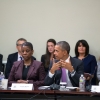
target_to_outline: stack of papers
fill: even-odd
[[[50,89],[50,86],[40,86],[38,89],[40,90],[49,89]]]
[[[65,87],[68,89],[73,90],[79,88],[77,87]]]
[[[60,85],[64,86],[62,85],[67,85],[67,83],[65,82],[60,82]]]

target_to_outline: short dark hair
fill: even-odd
[[[18,45],[18,41],[23,41],[27,42],[27,40],[23,38],[19,38],[16,42],[16,45]]]
[[[70,46],[68,42],[64,41],[61,41],[59,42],[55,45],[59,45],[62,49],[67,51],[68,55],[70,52]]]
[[[27,46],[32,50],[33,50],[33,46],[32,43],[28,42],[26,42],[22,44],[22,48],[23,46]]]
[[[82,44],[86,49],[85,55],[86,57],[89,53],[89,46],[87,42],[88,41],[81,39],[83,40],[79,40],[76,44],[75,49],[75,54],[77,58],[79,56],[78,47],[80,44],[81,42]]]

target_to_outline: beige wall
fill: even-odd
[[[74,49],[76,42],[80,39],[86,39],[88,42],[90,46],[90,53],[96,56],[97,60],[100,55],[100,28],[100,0],[0,0],[0,53],[2,53],[4,57],[3,59],[6,60],[8,55],[9,54],[15,52],[16,50],[15,44],[17,39],[21,37],[25,38],[29,41],[33,43],[34,48],[35,52],[34,55],[39,61],[41,56],[41,55],[45,53],[46,42],[48,38],[53,38],[58,41],[63,40],[68,41],[71,46],[71,55],[74,56]]]

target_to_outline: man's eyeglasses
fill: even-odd
[[[17,46],[22,46],[22,44],[17,44]]]

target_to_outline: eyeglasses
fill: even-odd
[[[17,46],[22,46],[22,44],[17,44]]]

